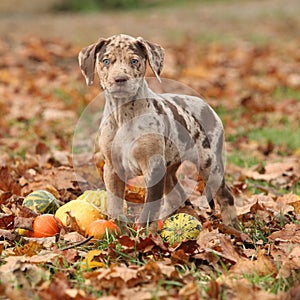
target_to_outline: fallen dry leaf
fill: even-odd
[[[300,214],[300,197],[297,195],[292,193],[288,193],[290,194],[287,194],[277,198],[276,203],[277,203],[281,206],[285,207],[286,206],[292,206],[297,214]],[[283,212],[287,210],[282,209]]]
[[[197,240],[197,244],[201,247],[200,248],[199,254],[194,255],[195,258],[205,260],[212,264],[216,264],[220,259],[224,259],[232,264],[234,264],[243,259],[242,255],[238,253],[230,240],[224,235],[215,230],[214,231],[202,230]]]
[[[260,252],[259,252],[256,260],[251,261],[242,259],[238,260],[236,264],[230,269],[229,274],[230,275],[234,275],[252,274],[256,274],[260,276],[265,276],[271,274],[272,274],[276,275],[278,271],[276,266],[274,262],[270,258]]]
[[[273,232],[269,237],[269,239],[273,240],[275,242],[281,242],[298,243],[300,246],[300,224],[286,224],[284,228],[282,230]]]
[[[300,164],[299,160],[294,158],[289,158],[291,159],[286,160],[283,162],[279,162],[266,164],[262,170],[259,171],[261,172],[256,171],[256,170],[258,166],[253,166],[252,170],[246,169],[243,172],[247,177],[256,180],[272,181],[277,179],[288,174],[288,172],[291,172],[299,178],[300,176]]]
[[[35,287],[36,287],[44,281],[50,278],[50,272],[41,267],[35,265],[29,262],[27,264],[26,262],[18,263],[13,263],[14,267],[13,269],[0,267],[1,283],[5,286],[4,293],[5,296],[11,299],[32,299],[35,293],[33,291]],[[20,294],[18,291],[18,287],[22,286],[22,291]],[[12,263],[11,259],[7,264],[11,264]]]
[[[288,278],[293,272],[294,271],[299,271],[300,269],[300,248],[299,246],[295,246],[288,254],[288,256],[284,256],[284,257],[280,259],[282,263],[281,267],[277,276],[281,276],[284,278]]]
[[[73,168],[62,166],[58,168],[42,169],[41,173],[36,175],[32,180],[28,181],[27,185],[22,188],[23,193],[27,194],[35,190],[41,189],[45,189],[48,185],[52,185],[56,189],[59,191],[62,191],[70,189],[75,189],[77,184],[76,183],[76,179]]]
[[[10,256],[5,259],[5,264],[0,267],[0,273],[11,272],[20,269],[21,266],[25,264],[32,264],[47,263],[58,256],[58,254],[56,253],[46,253],[48,254],[40,255],[34,255],[30,257],[20,256]]]
[[[260,299],[273,300],[279,300],[282,298],[278,295],[275,295],[262,290],[255,286],[245,279],[241,279],[237,280],[232,279],[231,281],[226,281],[227,285],[228,283],[232,289],[233,295],[230,297],[235,300],[243,299],[244,300]]]
[[[90,250],[90,251],[86,253],[85,257],[82,262],[81,264],[81,268],[84,269],[102,268],[106,267],[105,266],[104,262],[96,261],[97,256],[98,256],[103,252],[100,250]]]
[[[14,215],[12,214],[4,214],[0,213],[0,228],[9,229],[11,229],[11,227],[13,223],[14,219]]]
[[[40,244],[35,241],[29,241],[28,243],[23,246],[16,246],[14,249],[14,253],[16,256],[20,256],[24,255],[30,257],[34,255],[37,255],[41,250],[43,248],[41,244]]]
[[[13,177],[8,167],[1,167],[0,170],[0,190],[14,194],[20,196],[21,194],[21,187]]]

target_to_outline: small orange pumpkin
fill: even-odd
[[[100,219],[95,221],[94,221],[88,225],[87,229],[86,230],[86,235],[89,236],[94,236],[95,239],[101,239],[105,236],[106,232],[106,230],[109,234],[113,233],[116,234],[120,234],[121,232],[120,228],[111,220],[106,220]]]
[[[29,232],[29,236],[38,238],[43,237],[49,237],[54,236],[58,233],[59,233],[63,225],[61,221],[53,215],[51,214],[44,214],[36,217],[33,222],[32,226],[33,230]]]

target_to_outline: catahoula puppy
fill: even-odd
[[[101,38],[95,43],[81,50],[79,57],[79,65],[88,85],[92,85],[94,81],[94,73],[98,75],[101,87],[105,93],[106,102],[100,127],[99,140],[100,150],[105,160],[104,173],[104,182],[106,186],[108,195],[108,214],[114,218],[124,218],[123,202],[126,182],[129,178],[143,174],[146,187],[146,198],[138,221],[143,224],[150,222],[155,225],[157,219],[173,213],[188,197],[177,179],[176,172],[181,163],[185,160],[193,162],[206,183],[205,192],[211,207],[214,208],[213,197],[219,203],[223,222],[228,225],[238,226],[234,199],[224,180],[224,169],[222,157],[223,141],[223,127],[220,119],[208,104],[198,97],[173,94],[156,94],[149,88],[145,79],[147,62],[159,81],[165,55],[163,48],[140,37],[136,38],[122,34],[106,38]]]

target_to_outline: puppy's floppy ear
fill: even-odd
[[[162,81],[161,80],[159,76],[162,70],[164,61],[164,49],[160,46],[158,44],[152,43],[148,41],[143,39],[142,37],[138,37],[137,40],[142,46],[145,50],[146,55],[150,66],[155,75],[159,81],[160,82]]]
[[[99,39],[97,43],[92,44],[87,47],[83,48],[80,52],[78,56],[79,64],[81,71],[85,78],[87,86],[88,85],[92,85],[94,81],[94,75],[96,59],[96,55],[98,51],[102,48],[106,40],[104,39]]]

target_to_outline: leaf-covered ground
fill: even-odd
[[[292,41],[279,48],[277,44],[260,45],[240,42],[233,45],[218,43],[198,44],[188,39],[184,42],[165,45],[167,56],[163,76],[187,84],[204,97],[222,117],[226,133],[227,179],[234,193],[242,231],[235,231],[222,224],[219,214],[214,214],[205,206],[198,208],[198,203],[203,204],[201,196],[201,181],[191,197],[191,205],[181,210],[198,217],[204,226],[196,241],[186,241],[173,249],[158,238],[137,229],[117,237],[107,236],[101,241],[86,241],[84,236],[71,228],[64,229],[59,236],[39,239],[21,237],[16,230],[31,221],[35,215],[21,205],[25,196],[34,190],[45,189],[54,194],[63,204],[83,193],[75,177],[72,160],[72,140],[76,124],[83,110],[99,92],[97,87],[86,88],[77,64],[78,46],[57,40],[33,38],[17,40],[0,39],[0,92],[0,206],[0,299],[131,299],[298,299],[300,291],[300,184],[300,109],[299,40]],[[180,178],[186,188],[193,186],[198,179],[187,164],[181,171]],[[93,161],[85,161],[81,167],[91,182],[99,175],[92,172]],[[143,191],[138,191],[130,197],[140,197]]]

